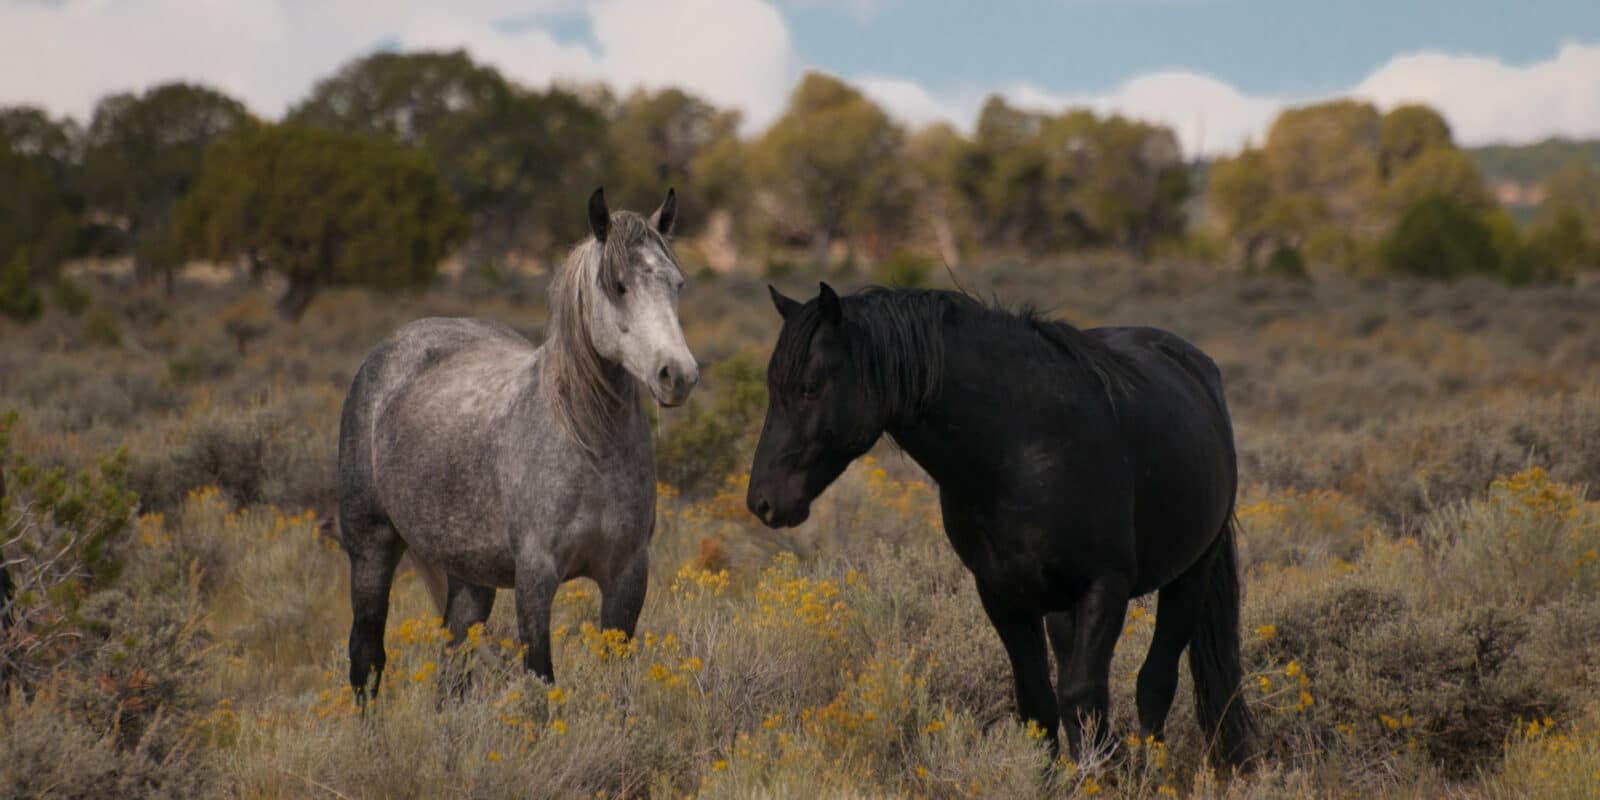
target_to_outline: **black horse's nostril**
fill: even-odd
[[[758,497],[753,505],[752,510],[759,519],[770,522],[772,514],[772,509],[771,505],[765,497]]]

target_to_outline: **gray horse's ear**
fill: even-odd
[[[588,206],[589,222],[593,233],[597,241],[604,242],[608,233],[610,224],[610,213],[607,207],[603,192],[603,187],[597,187],[589,199]]]
[[[650,218],[650,225],[663,235],[670,235],[675,221],[676,212],[675,189],[669,188],[664,202]]]
[[[825,282],[821,282],[818,300],[822,319],[833,324],[839,323],[842,319],[842,310],[839,298],[833,289]]]
[[[801,303],[784,295],[769,283],[768,287],[770,296],[781,318],[788,319],[792,313],[801,306]]]

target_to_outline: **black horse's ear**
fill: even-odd
[[[818,297],[819,309],[823,319],[831,324],[838,324],[842,319],[842,310],[839,298],[833,289],[825,282],[821,282],[820,287],[820,293]]]
[[[675,221],[676,212],[675,189],[669,188],[664,202],[650,218],[650,223],[653,228],[663,235],[670,235]]]
[[[801,303],[784,295],[770,284],[768,286],[770,295],[774,305],[781,318],[787,319],[791,313],[800,307]]]
[[[607,207],[603,192],[603,187],[597,187],[589,199],[588,206],[589,222],[593,233],[597,241],[604,242],[608,233],[610,224],[610,213]]]

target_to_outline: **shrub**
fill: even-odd
[[[683,418],[671,425],[661,437],[657,447],[658,474],[661,480],[686,495],[701,496],[718,487],[741,463],[748,452],[766,402],[764,371],[754,360],[747,357],[734,357],[718,363],[708,370],[708,377],[715,386],[714,398],[708,409],[692,398],[687,405]]]
[[[89,307],[91,300],[89,293],[76,283],[64,275],[57,277],[54,292],[54,300],[56,304],[70,315],[75,316],[81,315]]]
[[[1395,228],[1380,245],[1380,257],[1385,268],[1392,274],[1420,277],[1452,279],[1474,274],[1493,275],[1500,273],[1501,262],[1490,230],[1480,216],[1454,200],[1441,196],[1433,196],[1421,200],[1406,211]]]
[[[121,331],[114,319],[103,310],[95,309],[86,316],[84,322],[84,333],[86,341],[95,346],[112,348],[120,346],[122,339]]]
[[[0,313],[21,321],[32,321],[42,313],[43,304],[39,292],[34,284],[29,265],[24,253],[19,251],[4,268],[0,270]]]
[[[924,288],[928,286],[936,266],[932,260],[924,256],[908,252],[900,252],[892,256],[875,270],[872,281],[880,285],[901,288]]]
[[[1303,280],[1308,277],[1303,257],[1298,249],[1290,246],[1280,246],[1271,253],[1264,269],[1265,274],[1272,277]]]

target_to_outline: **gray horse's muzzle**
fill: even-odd
[[[651,391],[655,398],[662,406],[675,407],[684,403],[698,382],[700,376],[698,365],[692,360],[685,362],[668,361],[657,369],[650,384]]]

